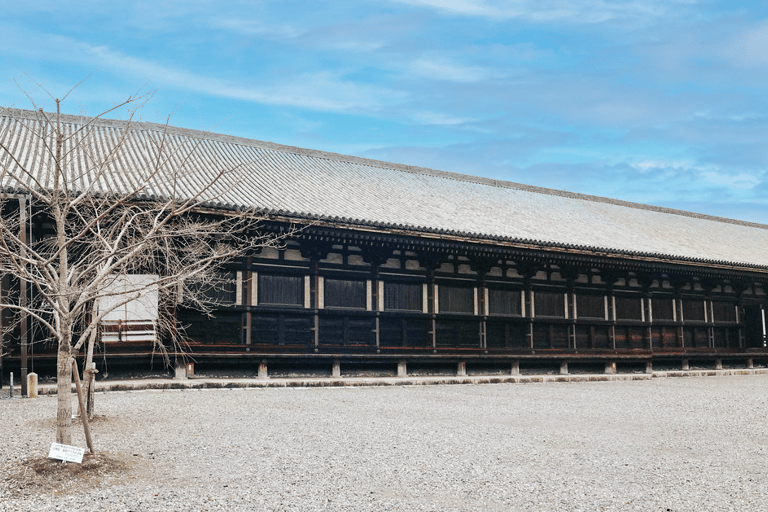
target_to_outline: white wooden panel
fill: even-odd
[[[158,290],[151,285],[158,280],[159,276],[155,275],[146,275],[132,274],[116,276],[102,292],[107,295],[100,298],[98,304],[99,312],[109,311],[103,319],[109,321],[154,320],[158,319]],[[120,304],[136,293],[142,296],[128,301],[124,304]]]
[[[366,311],[372,311],[372,284],[371,280],[366,280]]]

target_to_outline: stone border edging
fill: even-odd
[[[761,369],[690,370],[686,371],[657,371],[647,374],[640,373],[628,374],[511,375],[469,376],[424,376],[402,377],[278,378],[258,379],[234,379],[198,378],[186,380],[154,379],[97,382],[96,392],[116,392],[150,390],[180,390],[269,388],[280,387],[335,387],[433,385],[523,383],[570,382],[596,382],[649,380],[657,378],[708,377],[715,376],[760,375],[768,374],[768,368]],[[39,386],[39,395],[56,395],[56,385],[47,384]]]

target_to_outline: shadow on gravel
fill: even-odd
[[[30,458],[20,463],[15,471],[8,476],[5,483],[12,496],[16,498],[44,493],[51,493],[60,495],[77,493],[91,487],[109,485],[124,481],[129,478],[139,460],[135,457],[127,457],[103,453],[85,454],[82,464],[66,463],[45,457]]]

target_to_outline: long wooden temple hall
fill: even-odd
[[[176,314],[191,339],[189,349],[198,368],[229,365],[261,369],[261,375],[301,368],[323,368],[336,374],[359,368],[388,368],[400,374],[449,368],[459,372],[513,372],[548,367],[564,372],[591,366],[600,371],[698,366],[748,366],[768,364],[765,314],[768,286],[768,226],[764,225],[506,182],[182,129],[169,130],[176,144],[195,139],[200,151],[193,170],[203,176],[222,163],[241,165],[246,174],[222,203],[255,207],[266,216],[260,229],[275,233],[300,228],[280,249],[268,248],[231,266],[228,285],[218,292],[222,305],[214,319],[204,318],[180,305]],[[146,368],[152,357],[152,344],[125,336],[103,336],[98,359]],[[163,127],[147,123],[134,126],[128,141],[154,137]],[[111,138],[123,125],[115,121],[99,121],[100,137]],[[20,363],[16,339],[5,357],[5,370]],[[34,350],[39,365],[56,354],[41,342]]]

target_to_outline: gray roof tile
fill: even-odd
[[[146,195],[170,195],[174,172],[183,194],[194,194],[220,171],[229,171],[203,198],[214,203],[252,207],[267,211],[280,211],[287,215],[339,219],[347,222],[470,235],[480,239],[528,240],[553,245],[595,248],[611,252],[633,253],[768,267],[768,226],[595,197],[372,160],[178,128],[169,128],[151,123],[128,123],[101,119],[83,130],[84,117],[62,116],[65,130],[74,137],[66,146],[70,151],[78,137],[90,132],[89,143],[71,155],[79,190],[87,190],[96,164],[122,140],[125,146],[110,165],[110,172],[95,187],[102,191],[120,193],[147,179],[156,161],[162,162],[160,174],[147,182]],[[36,179],[45,184],[51,162],[38,135],[42,130],[38,111],[0,111],[0,142],[10,148],[23,165],[34,168]],[[15,188],[14,182],[6,175],[1,185]],[[8,163],[7,155],[0,160]]]

